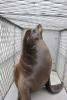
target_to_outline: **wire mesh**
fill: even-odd
[[[67,91],[67,74],[66,76],[67,72],[67,30],[63,30],[65,31],[61,31],[61,35],[59,49],[58,58],[57,67],[57,71],[60,78],[62,82],[63,82],[66,89]]]
[[[18,63],[21,53],[22,47],[22,42],[24,33],[23,35],[22,33],[22,29],[14,24],[11,23],[5,19],[1,18],[0,19],[0,100],[2,100],[8,91],[13,81],[13,74],[14,64]],[[67,63],[66,61],[67,57],[66,56],[65,58],[66,54],[67,51],[63,51],[66,50],[67,50],[67,46],[65,41],[67,41],[66,37],[67,35],[63,36],[62,36],[60,40],[60,43],[59,48],[60,46],[58,57],[58,62],[57,67],[58,65],[57,71],[60,77],[60,78],[64,83],[66,88],[67,88],[67,84],[66,86],[67,81],[66,81],[67,79],[66,74],[67,74],[67,70],[66,65],[67,67]],[[66,69],[66,73],[65,71],[65,68]],[[64,45],[64,49],[63,47]],[[61,50],[62,49],[64,50]]]
[[[67,20],[67,0],[3,0],[5,1],[1,0],[0,1],[0,15],[1,15],[9,19],[15,23],[21,25],[19,26],[26,28],[24,27],[28,28],[35,27],[38,23],[42,23],[43,27],[46,29],[61,30],[65,28],[67,28],[66,25],[67,27],[67,22],[66,24]]]
[[[21,32],[22,34],[22,29],[21,29],[18,27],[14,25],[5,19],[0,18],[0,100],[3,98],[4,98],[4,97],[9,89],[13,81],[13,71],[15,62],[16,60],[16,64],[17,63],[16,59],[20,57],[21,51],[21,45],[22,41],[21,36],[22,38],[21,34],[22,36]]]

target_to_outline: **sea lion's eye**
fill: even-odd
[[[35,45],[32,47],[33,50],[36,46]]]
[[[33,29],[33,33],[35,33],[35,29]]]

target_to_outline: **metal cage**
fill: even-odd
[[[21,50],[22,46],[21,48],[22,44],[21,46],[22,40],[22,29],[16,25],[1,17],[0,18],[0,98],[4,98],[4,97],[9,89],[13,81],[13,74],[14,64],[17,63],[21,53]]]
[[[11,84],[12,86],[13,80],[13,74],[14,64],[18,63],[21,53],[22,47],[22,43],[24,32],[22,32],[23,30],[24,29],[6,19],[0,16],[0,100],[2,100],[7,93],[10,88]],[[67,64],[67,56],[66,58],[67,52],[67,35],[65,31],[61,31],[58,33],[60,33],[58,41],[59,45],[58,43],[57,57],[56,60],[57,58],[56,65],[56,70],[61,80],[62,82],[63,80],[66,90],[67,88],[67,66],[66,68]]]

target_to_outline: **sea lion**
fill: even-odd
[[[43,29],[41,24],[40,24],[34,29],[28,29],[25,34],[23,41],[23,48],[21,56],[19,63],[15,66],[14,71],[14,77],[15,83],[18,89],[18,100],[31,100],[31,92],[36,91],[40,88],[43,88],[41,87],[46,86],[47,89],[53,93],[57,93],[61,91],[62,87],[62,83],[57,85],[53,85],[52,87],[50,80],[50,76],[52,65],[52,60],[51,55],[48,48],[45,43],[42,36]]]

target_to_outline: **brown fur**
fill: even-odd
[[[23,49],[21,57],[19,63],[15,66],[14,71],[14,77],[15,83],[18,89],[18,100],[28,100],[32,99],[30,97],[30,93],[31,91],[35,91],[37,90],[46,84],[50,77],[51,68],[52,64],[52,59],[49,51],[47,47],[42,38],[42,32],[43,30],[41,25],[40,24],[35,28],[34,32],[32,29],[27,30],[27,32],[25,34],[23,42]]]

